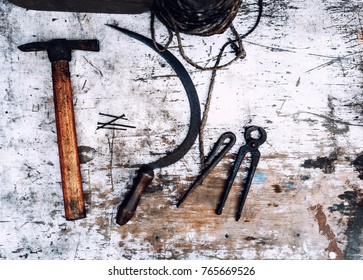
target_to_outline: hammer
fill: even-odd
[[[71,50],[99,51],[99,44],[98,40],[76,40],[56,39],[45,42],[34,42],[22,45],[18,47],[21,51],[27,52],[34,51],[47,51],[49,59],[51,63],[56,121],[58,144],[61,174],[65,213],[66,220],[76,220],[86,217],[85,205],[82,186],[82,181],[79,162],[78,146],[77,142],[75,124],[73,103],[69,67],[69,62],[71,59]]]

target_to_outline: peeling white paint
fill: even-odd
[[[221,186],[200,187],[212,197],[202,201],[193,200],[193,195],[184,207],[176,210],[175,201],[201,170],[197,143],[182,160],[171,166],[155,171],[154,187],[156,191],[144,196],[134,219],[122,230],[115,224],[114,219],[119,201],[123,198],[138,166],[154,160],[180,143],[185,135],[188,121],[188,105],[180,83],[169,67],[161,67],[165,62],[142,44],[108,28],[103,24],[116,22],[132,30],[149,36],[149,14],[131,15],[116,15],[27,11],[1,0],[0,37],[2,74],[0,78],[0,156],[1,160],[0,171],[0,259],[277,259],[337,259],[336,252],[326,252],[327,238],[321,235],[311,207],[322,203],[325,216],[342,249],[355,244],[347,234],[349,217],[338,211],[330,211],[329,207],[335,204],[350,208],[353,204],[338,197],[346,191],[362,191],[362,182],[351,162],[362,152],[362,61],[361,22],[362,9],[359,1],[284,0],[280,1],[265,1],[264,15],[258,29],[244,41],[247,58],[218,73],[204,136],[204,153],[208,152],[220,134],[228,130],[237,134],[237,142],[231,151],[231,161],[238,147],[244,144],[243,129],[248,124],[262,125],[268,133],[267,142],[260,147],[262,158],[240,222],[233,221],[238,190],[231,195],[222,215],[216,217],[214,210]],[[45,53],[23,53],[17,50],[18,45],[36,40],[46,40],[57,37],[76,38],[99,38],[102,52],[96,53],[75,51],[71,63],[71,75],[75,98],[75,110],[79,144],[95,149],[95,159],[81,166],[87,200],[87,219],[67,223],[64,218],[57,151],[54,110],[49,62]],[[227,35],[208,38],[183,37],[189,54],[199,61],[206,61],[225,42]],[[96,130],[100,112],[126,115],[130,124],[137,127],[124,132]],[[211,73],[197,71],[183,61],[195,82],[203,109]],[[334,152],[338,153],[334,173],[327,174],[320,168],[303,168],[304,161],[328,156]],[[238,30],[247,29],[245,22],[253,24],[254,16],[242,14],[235,24]],[[221,182],[227,176],[222,163],[217,177],[208,180]],[[157,23],[156,28],[161,40],[165,39],[162,27]],[[359,245],[353,258],[362,258]],[[180,58],[173,41],[172,52]],[[160,192],[155,185],[164,187]]]

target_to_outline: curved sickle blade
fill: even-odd
[[[167,50],[159,53],[152,40],[139,34],[117,26],[105,24],[131,37],[140,41],[155,51],[166,60],[176,73],[182,83],[187,95],[190,107],[190,125],[186,136],[182,143],[173,151],[169,153],[165,156],[141,168],[138,172],[137,178],[143,178],[147,177],[147,180],[143,179],[136,179],[133,186],[120,206],[119,205],[116,221],[119,225],[126,224],[133,216],[144,189],[150,184],[153,178],[153,169],[165,167],[174,163],[181,159],[190,149],[193,145],[199,133],[201,121],[201,113],[199,99],[194,85],[188,73],[184,67],[176,57],[172,53]],[[158,47],[162,50],[162,45]]]
[[[155,51],[167,61],[173,69],[180,79],[186,92],[189,101],[190,109],[190,123],[188,132],[183,142],[172,152],[152,163],[149,163],[148,166],[153,169],[160,168],[173,164],[183,157],[193,145],[199,133],[201,118],[201,113],[199,99],[194,84],[185,68],[173,54],[167,50],[160,52],[156,49],[152,40],[139,34],[117,26],[105,24],[127,35],[140,41]],[[160,49],[164,48],[159,45]]]

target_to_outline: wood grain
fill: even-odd
[[[58,146],[62,184],[65,213],[66,220],[75,220],[83,218],[86,216],[85,205],[80,167],[74,111],[73,104],[73,98],[69,68],[69,64],[67,60],[60,60],[58,61],[52,62],[52,70],[53,86],[55,109],[57,132]]]
[[[247,56],[217,74],[201,149],[197,142],[184,158],[169,167],[154,170],[154,179],[141,199],[134,218],[122,228],[116,224],[117,208],[128,192],[138,169],[171,151],[184,139],[188,125],[188,104],[179,80],[164,60],[141,44],[108,28],[105,23],[116,24],[149,37],[150,13],[132,15],[44,12],[24,9],[0,0],[0,44],[3,54],[0,58],[0,108],[3,115],[0,119],[0,215],[0,259],[176,259],[180,260],[215,259],[257,260],[264,259],[324,260],[331,259],[363,260],[363,205],[362,156],[363,114],[362,29],[363,7],[360,0],[306,0],[264,0],[264,12],[259,27],[243,41]],[[53,99],[49,94],[53,89],[46,54],[28,55],[17,51],[17,46],[26,42],[63,38],[93,38],[101,40],[100,53],[74,52],[72,60],[72,84],[77,93],[74,98],[78,142],[86,159],[81,165],[87,217],[76,221],[65,221],[58,158]],[[246,166],[242,165],[221,216],[217,216],[214,211],[222,192],[228,169],[232,164],[239,147],[244,144],[243,133],[246,125],[262,126],[268,134],[267,141],[260,147],[261,157],[240,221],[234,219],[237,203],[246,173]],[[178,209],[175,204],[199,173],[202,167],[200,154],[207,155],[219,136],[226,131],[232,131],[237,137],[236,144],[216,168]],[[182,39],[188,55],[196,61],[212,66],[221,46],[229,39],[229,34],[204,38],[183,35]],[[256,17],[257,1],[245,0],[234,22],[236,29],[243,34],[253,25]],[[182,61],[191,75],[204,110],[211,73],[197,70]],[[97,128],[97,122],[106,123],[112,119],[99,113],[125,117],[116,123],[135,126],[124,131]],[[168,34],[162,25],[156,21],[155,29],[158,42],[167,42]],[[170,50],[180,58],[174,38]]]

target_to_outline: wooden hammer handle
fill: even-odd
[[[56,120],[58,144],[62,185],[65,213],[66,220],[74,220],[83,218],[86,216],[85,205],[82,186],[82,181],[79,162],[78,146],[77,142],[75,124],[74,114],[72,93],[69,68],[69,64],[67,60],[52,61],[52,70],[53,86]]]

